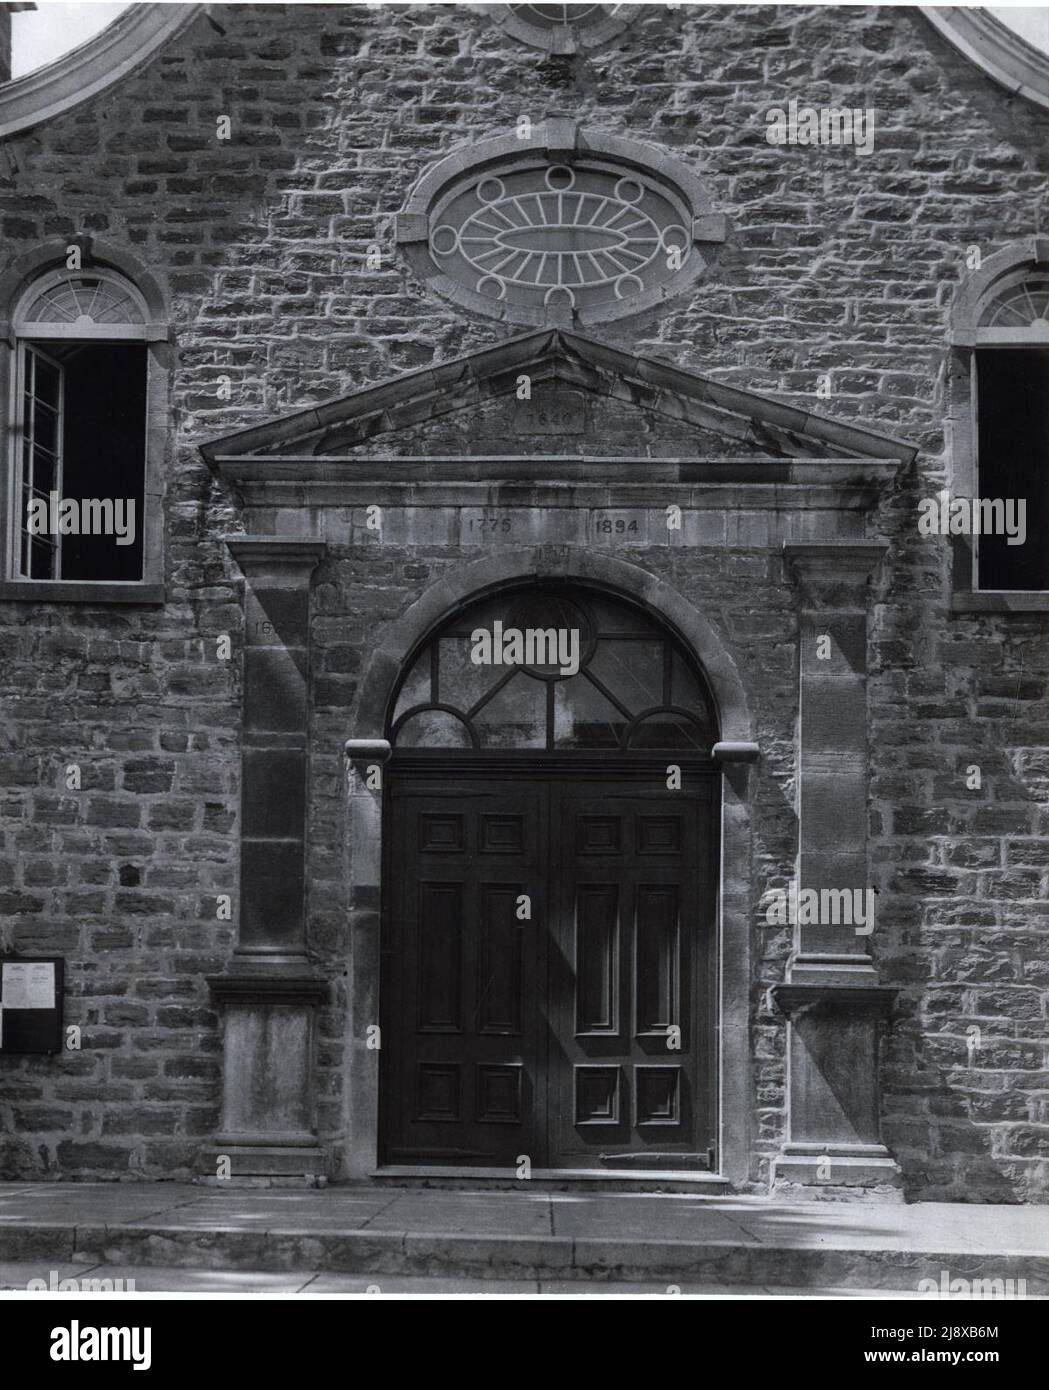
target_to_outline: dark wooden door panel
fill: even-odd
[[[714,954],[715,777],[693,776],[688,791],[665,792],[644,778],[611,768],[608,776],[414,777],[392,779],[382,993],[382,1100],[385,1161],[506,1167],[526,1153],[534,1166],[672,1166],[705,1154],[714,1142]],[[518,913],[523,894],[530,901],[530,917]]]
[[[701,1158],[713,1146],[713,972],[714,900],[712,890],[713,779],[697,792],[669,792],[580,784],[557,786],[551,820],[557,843],[574,849],[556,859],[551,882],[551,992],[550,1125],[552,1166],[611,1166],[647,1154],[656,1167]]]
[[[546,1106],[537,1054],[536,1008],[545,969],[538,906],[545,821],[541,788],[472,783],[391,788],[393,807],[389,905],[384,930],[382,1097],[385,1161],[395,1163],[454,1163],[462,1165],[512,1165],[518,1156],[536,1150],[536,1119]],[[519,920],[518,904],[523,895],[533,901],[531,920]]]

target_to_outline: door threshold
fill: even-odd
[[[481,1181],[488,1183],[500,1182],[509,1188],[518,1189],[537,1182],[546,1185],[562,1183],[608,1183],[620,1188],[632,1184],[647,1190],[664,1185],[694,1190],[700,1188],[728,1191],[733,1187],[729,1179],[714,1173],[693,1170],[584,1168],[572,1169],[555,1169],[533,1168],[529,1178],[519,1178],[506,1168],[435,1165],[388,1165],[374,1169],[372,1179],[435,1182],[446,1184]]]

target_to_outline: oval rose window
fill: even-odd
[[[419,271],[444,295],[467,307],[512,322],[531,324],[598,322],[636,312],[680,291],[706,268],[698,246],[722,239],[721,219],[712,214],[697,180],[656,149],[610,136],[604,141],[587,131],[566,148],[565,136],[577,131],[551,131],[552,122],[537,139],[499,138],[471,147],[471,167],[464,169],[462,156],[451,156],[423,177],[398,225],[398,239]],[[503,159],[478,158],[506,152]]]
[[[551,55],[568,55],[581,51],[588,52],[604,47],[620,37],[643,8],[636,4],[554,4],[510,3],[487,5],[489,16],[509,35]]]

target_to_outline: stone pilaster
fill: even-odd
[[[380,1018],[379,984],[381,972],[380,912],[383,856],[383,808],[385,793],[382,783],[393,748],[385,738],[352,738],[345,743],[346,766],[348,847],[352,871],[352,885],[348,907],[351,942],[347,986],[351,1003],[348,1030],[350,1064],[354,1080],[349,1099],[345,1175],[356,1179],[367,1178],[375,1169],[379,1143],[379,1049],[369,1044],[369,1030]]]
[[[862,904],[862,920],[806,922],[799,910],[787,982],[773,991],[777,1006],[788,1018],[789,1135],[774,1168],[774,1181],[829,1186],[879,1186],[894,1183],[899,1170],[880,1140],[877,1056],[881,1026],[896,992],[880,985],[869,947],[877,925],[868,860],[868,726],[866,680],[868,583],[886,548],[884,544],[843,542],[786,546],[800,596],[800,702],[797,755],[798,846],[796,876],[799,897],[807,890],[834,893],[833,903],[847,889],[852,906]]]
[[[312,1177],[324,1171],[325,1159],[313,1132],[313,1010],[328,994],[327,983],[313,971],[306,953],[305,916],[306,797],[308,778],[309,610],[311,575],[326,549],[321,542],[249,537],[229,540],[228,547],[244,573],[244,686],[239,937],[227,973],[209,979],[213,997],[224,1013],[223,1112],[209,1159],[228,1156],[231,1178]]]

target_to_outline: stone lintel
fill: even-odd
[[[501,460],[486,478],[484,460],[433,460],[425,477],[418,461],[384,458],[372,461],[384,471],[381,481],[369,482],[351,473],[335,453],[323,458],[301,460],[290,455],[276,460],[224,461],[216,468],[223,480],[238,491],[251,515],[269,508],[302,512],[304,519],[327,508],[363,507],[373,503],[390,508],[524,507],[541,506],[619,508],[663,514],[666,504],[673,503],[686,511],[718,513],[779,513],[798,519],[791,528],[803,536],[813,524],[810,513],[833,514],[834,527],[850,527],[877,503],[877,484],[854,474],[842,477],[843,470],[823,471],[808,478],[790,461],[723,460],[644,464],[644,474],[625,461],[531,458],[520,462],[518,476]],[[660,506],[652,506],[653,486],[659,488]],[[262,529],[267,522],[253,519],[251,523]]]

